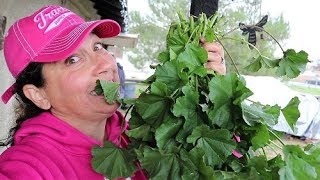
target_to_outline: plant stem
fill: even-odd
[[[265,157],[266,155],[266,153],[263,147],[261,148],[262,150]]]
[[[268,34],[278,45],[281,49],[283,53],[285,52],[281,45],[274,36],[267,31],[265,29],[258,26],[253,26],[256,28]]]
[[[196,26],[198,27],[195,27],[190,36],[186,44],[190,43],[191,39],[192,39],[193,35],[197,30],[198,32],[198,28],[200,27]]]
[[[222,39],[228,39],[236,41],[242,42],[248,45],[249,46],[250,46],[258,52],[260,56],[262,56],[261,53],[258,48],[253,45],[250,43],[249,43],[243,39],[238,39],[229,37],[225,37]]]
[[[175,99],[175,97],[179,94],[180,90],[179,88],[175,90],[170,96],[174,101]]]
[[[126,119],[128,114],[133,107],[135,105],[130,105],[125,114],[124,119]],[[122,127],[122,126],[121,125],[121,127]]]
[[[282,149],[282,147],[281,147],[277,144],[274,142],[270,140],[268,141],[275,146],[280,149]]]
[[[226,33],[221,36],[223,37],[235,31],[241,27],[238,26],[232,29]]]
[[[129,112],[132,108],[134,105],[131,105],[126,112],[126,113],[123,120],[122,121],[120,127],[120,133],[118,138],[119,142],[120,145],[121,143],[121,139],[123,138],[121,138],[123,133],[125,132],[125,126],[126,118]]]
[[[285,145],[285,144],[278,135],[273,132],[273,131],[268,128],[268,131],[272,134],[277,138],[277,141],[278,139],[283,146]]]
[[[204,78],[206,78],[208,84],[210,81],[210,77],[209,79],[208,75]]]
[[[195,76],[195,84],[196,92],[198,92],[198,88],[199,84],[198,82],[198,78],[199,77]]]
[[[274,36],[263,28],[262,28],[258,26],[250,26],[253,27],[268,34],[278,45],[284,54],[284,50],[283,47],[281,45]],[[223,35],[222,36],[222,37],[226,36],[226,35],[231,33],[235,31],[241,27],[237,27],[229,31]],[[252,45],[251,45],[251,47],[256,47]],[[249,42],[248,44],[250,44]]]
[[[250,158],[249,157],[247,153],[245,155],[247,161],[249,161]]]
[[[273,147],[269,145],[268,147],[276,154],[278,154],[278,153]]]

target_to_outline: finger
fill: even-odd
[[[216,71],[218,74],[225,75],[226,73],[226,68],[225,64],[220,64],[209,62],[205,64],[205,67],[208,69]]]
[[[204,43],[203,42],[202,47],[208,51],[209,52],[223,52],[223,47],[218,43],[217,42],[213,43],[206,43],[208,42]]]
[[[223,56],[217,52],[212,53],[214,52],[208,52],[208,60],[206,61],[215,63],[220,64],[223,58]]]
[[[203,43],[201,44],[206,43],[205,38],[204,37],[200,37],[200,43]]]

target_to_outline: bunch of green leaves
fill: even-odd
[[[245,80],[241,75],[234,73],[229,73],[225,75],[218,75],[208,70],[204,67],[208,57],[207,52],[201,46],[199,42],[201,37],[205,37],[206,41],[219,41],[219,31],[215,26],[217,16],[208,18],[203,14],[196,18],[192,17],[186,18],[179,14],[179,22],[173,22],[167,35],[167,47],[159,56],[160,63],[156,68],[154,74],[146,80],[150,87],[134,101],[130,121],[130,129],[125,132],[130,138],[131,142],[127,149],[121,149],[107,142],[104,147],[94,147],[93,152],[93,159],[92,163],[95,170],[111,178],[132,176],[137,169],[133,161],[138,161],[150,179],[272,179],[299,179],[306,177],[313,179],[320,179],[320,151],[312,146],[302,150],[299,146],[287,145],[281,142],[280,133],[273,130],[272,126],[276,124],[280,114],[284,115],[289,125],[293,128],[300,115],[298,108],[299,100],[296,96],[283,108],[277,105],[272,106],[250,101],[250,97],[253,93],[246,86]],[[248,66],[257,70],[256,64],[263,63],[278,68],[279,75],[291,77],[296,75],[308,61],[303,53],[296,53],[292,50],[288,50],[280,60],[266,61],[263,57]],[[256,150],[262,150],[275,141],[279,140],[282,145],[278,145],[285,155],[268,158],[266,154],[257,154]]]

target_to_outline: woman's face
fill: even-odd
[[[43,74],[45,81],[44,90],[48,98],[51,105],[51,112],[58,117],[65,120],[100,120],[105,119],[113,114],[120,105],[117,103],[111,105],[106,103],[103,96],[97,96],[94,90],[96,85],[96,81],[99,79],[116,82],[119,82],[119,79],[116,62],[112,55],[107,52],[103,47],[101,43],[101,39],[91,33],[84,41],[80,47],[71,56],[64,60],[53,63],[45,64],[43,68]]]

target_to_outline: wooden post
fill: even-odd
[[[3,48],[4,35],[5,31],[6,25],[7,20],[5,16],[0,16],[0,50],[4,49]]]
[[[194,16],[197,16],[203,12],[204,13],[209,17],[215,13],[218,9],[218,0],[192,0],[191,3],[190,14]]]

